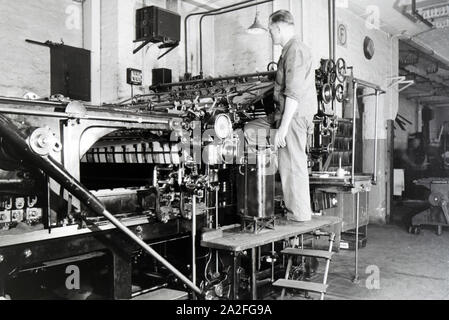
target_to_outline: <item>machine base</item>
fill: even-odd
[[[241,220],[242,230],[244,231],[251,232],[256,234],[260,232],[265,229],[271,229],[271,230],[275,229],[275,223],[276,217],[274,216],[269,217],[265,218],[260,218],[242,215],[241,216]]]
[[[432,207],[417,214],[412,218],[411,223],[408,229],[408,232],[416,235],[420,233],[422,226],[436,226],[436,231],[437,235],[441,235],[444,227],[449,227],[449,225],[446,221],[443,213],[441,209],[437,207]]]

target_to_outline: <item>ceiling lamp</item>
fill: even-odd
[[[262,34],[267,32],[268,31],[261,23],[259,19],[259,13],[256,7],[256,14],[254,22],[247,30],[248,33],[251,34]]]

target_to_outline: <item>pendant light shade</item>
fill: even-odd
[[[259,13],[260,12],[256,11],[256,16],[254,22],[247,30],[248,33],[251,34],[262,34],[267,32],[267,30],[261,23],[259,17]]]

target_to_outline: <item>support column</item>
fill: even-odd
[[[113,282],[113,300],[127,300],[131,299],[132,293],[132,268],[131,257],[127,254],[123,252],[117,251],[112,251],[113,261],[113,268],[112,272]]]
[[[83,24],[84,40],[83,47],[86,49],[91,51],[91,103],[95,105],[100,105],[102,101],[101,100],[101,0],[86,0],[83,5],[84,13]]]

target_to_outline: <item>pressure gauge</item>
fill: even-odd
[[[230,136],[232,133],[233,128],[232,127],[232,123],[229,117],[225,114],[221,114],[215,117],[214,129],[217,137],[220,139],[224,139]]]

